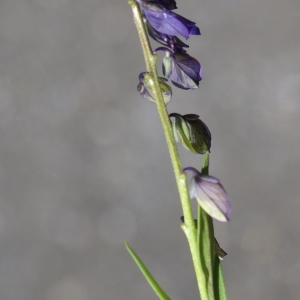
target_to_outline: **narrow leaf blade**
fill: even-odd
[[[221,262],[218,256],[216,255],[214,263],[214,282],[215,294],[216,300],[228,300],[226,289],[226,287],[223,272]]]
[[[212,218],[198,205],[197,239],[198,243],[200,257],[206,270],[206,282],[207,288],[209,295],[209,300],[216,300],[214,292],[214,281],[213,283],[214,275],[214,255],[215,257],[214,248],[214,230]],[[209,175],[209,153],[207,152],[204,156],[201,174],[205,175]]]
[[[171,300],[171,298],[167,295],[154,278],[150,272],[139,257],[138,256],[129,245],[126,241],[125,244],[125,246],[127,250],[143,274],[154,291],[161,300]]]

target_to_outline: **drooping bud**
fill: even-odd
[[[232,210],[229,198],[225,190],[218,179],[214,177],[206,175],[202,175],[199,171],[191,167],[183,169],[183,172],[190,171],[193,173],[190,190],[190,194],[191,198],[195,198],[203,210],[209,215],[213,218],[217,220],[222,222],[226,222],[230,220],[232,214]]]
[[[137,90],[143,98],[155,103],[155,99],[153,91],[153,78],[151,74],[147,72],[144,72],[139,75],[139,79],[140,81],[137,87]],[[164,101],[165,104],[167,105],[170,101],[172,97],[172,91],[171,87],[167,84],[164,82],[168,80],[162,77],[159,77],[159,86],[160,86]]]
[[[178,144],[179,140],[185,148],[191,151],[196,154],[203,154],[210,151],[211,143],[211,134],[208,128],[204,122],[200,120],[198,115],[194,114],[181,115],[177,113],[173,113],[169,115],[170,118],[174,116],[174,120],[172,123],[172,127],[175,138]]]

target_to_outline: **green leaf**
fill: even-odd
[[[214,271],[214,281],[215,295],[215,299],[218,300],[228,300],[225,283],[223,272],[222,268],[221,261],[218,256],[218,255],[215,256]]]
[[[154,291],[161,300],[171,300],[171,298],[167,295],[154,278],[142,261],[133,250],[129,245],[127,242],[125,242],[125,246],[127,250],[132,257],[143,274]]]
[[[217,245],[214,236],[214,231],[212,218],[203,211],[199,205],[198,208],[198,224],[197,229],[198,239],[198,243],[200,255],[200,259],[202,259],[206,266],[207,274],[206,272],[207,279],[208,290],[210,294],[210,299],[219,300],[228,300],[227,296],[225,282],[221,262],[216,251],[216,247],[222,250],[218,244]],[[206,153],[203,160],[201,174],[205,175],[209,175],[209,153]]]
[[[205,267],[206,272],[205,273],[207,289],[209,294],[209,300],[216,300],[214,292],[214,284],[213,280],[214,278],[213,274],[214,270],[215,245],[214,240],[214,231],[212,218],[198,205],[197,239],[198,243],[200,259]],[[209,171],[209,153],[206,153],[203,161],[201,174],[208,175]]]

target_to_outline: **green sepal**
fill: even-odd
[[[171,124],[173,133],[176,143],[179,143],[179,139],[178,130],[176,124],[176,122],[172,122],[174,123],[171,122]]]
[[[190,141],[191,139],[191,129],[187,121],[183,118],[177,118],[179,119],[178,126],[179,124],[181,125],[177,127],[180,128],[183,132],[186,138]]]
[[[174,122],[171,122],[174,135],[175,139],[177,143],[180,141],[185,148],[196,154],[197,153],[194,149],[190,141],[190,129],[188,124],[183,117],[179,114],[174,113],[169,115],[171,116],[169,117],[173,117],[175,118]]]
[[[200,119],[198,115],[194,114],[188,114],[183,116],[188,123],[191,129],[191,143],[196,152],[200,154],[203,154],[207,152],[210,152],[211,142],[211,134],[208,128],[204,122]]]
[[[125,246],[127,250],[133,259],[136,263],[140,270],[147,280],[149,284],[157,295],[161,300],[172,300],[160,286],[154,278],[150,272],[139,257],[138,256],[129,245],[126,241],[125,243]]]
[[[191,142],[191,131],[189,125],[185,120],[185,119],[180,116],[175,118],[175,126],[179,135],[182,145],[187,149],[193,152],[193,153],[197,153],[194,149]]]
[[[167,77],[169,77],[171,74],[173,66],[171,65],[173,65],[172,60],[169,54],[169,52],[166,52],[166,56],[163,58],[163,62],[162,66],[163,70],[163,74]]]
[[[177,125],[177,129],[179,133],[180,139],[181,142],[184,147],[189,150],[195,154],[197,154],[198,153],[193,146],[190,140],[190,138],[189,140],[186,134],[185,135],[184,129],[178,126]]]

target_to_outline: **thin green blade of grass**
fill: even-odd
[[[149,284],[157,295],[161,300],[171,300],[171,299],[161,287],[154,278],[150,272],[142,261],[129,245],[126,241],[125,244],[125,246],[127,250],[145,277]]]

